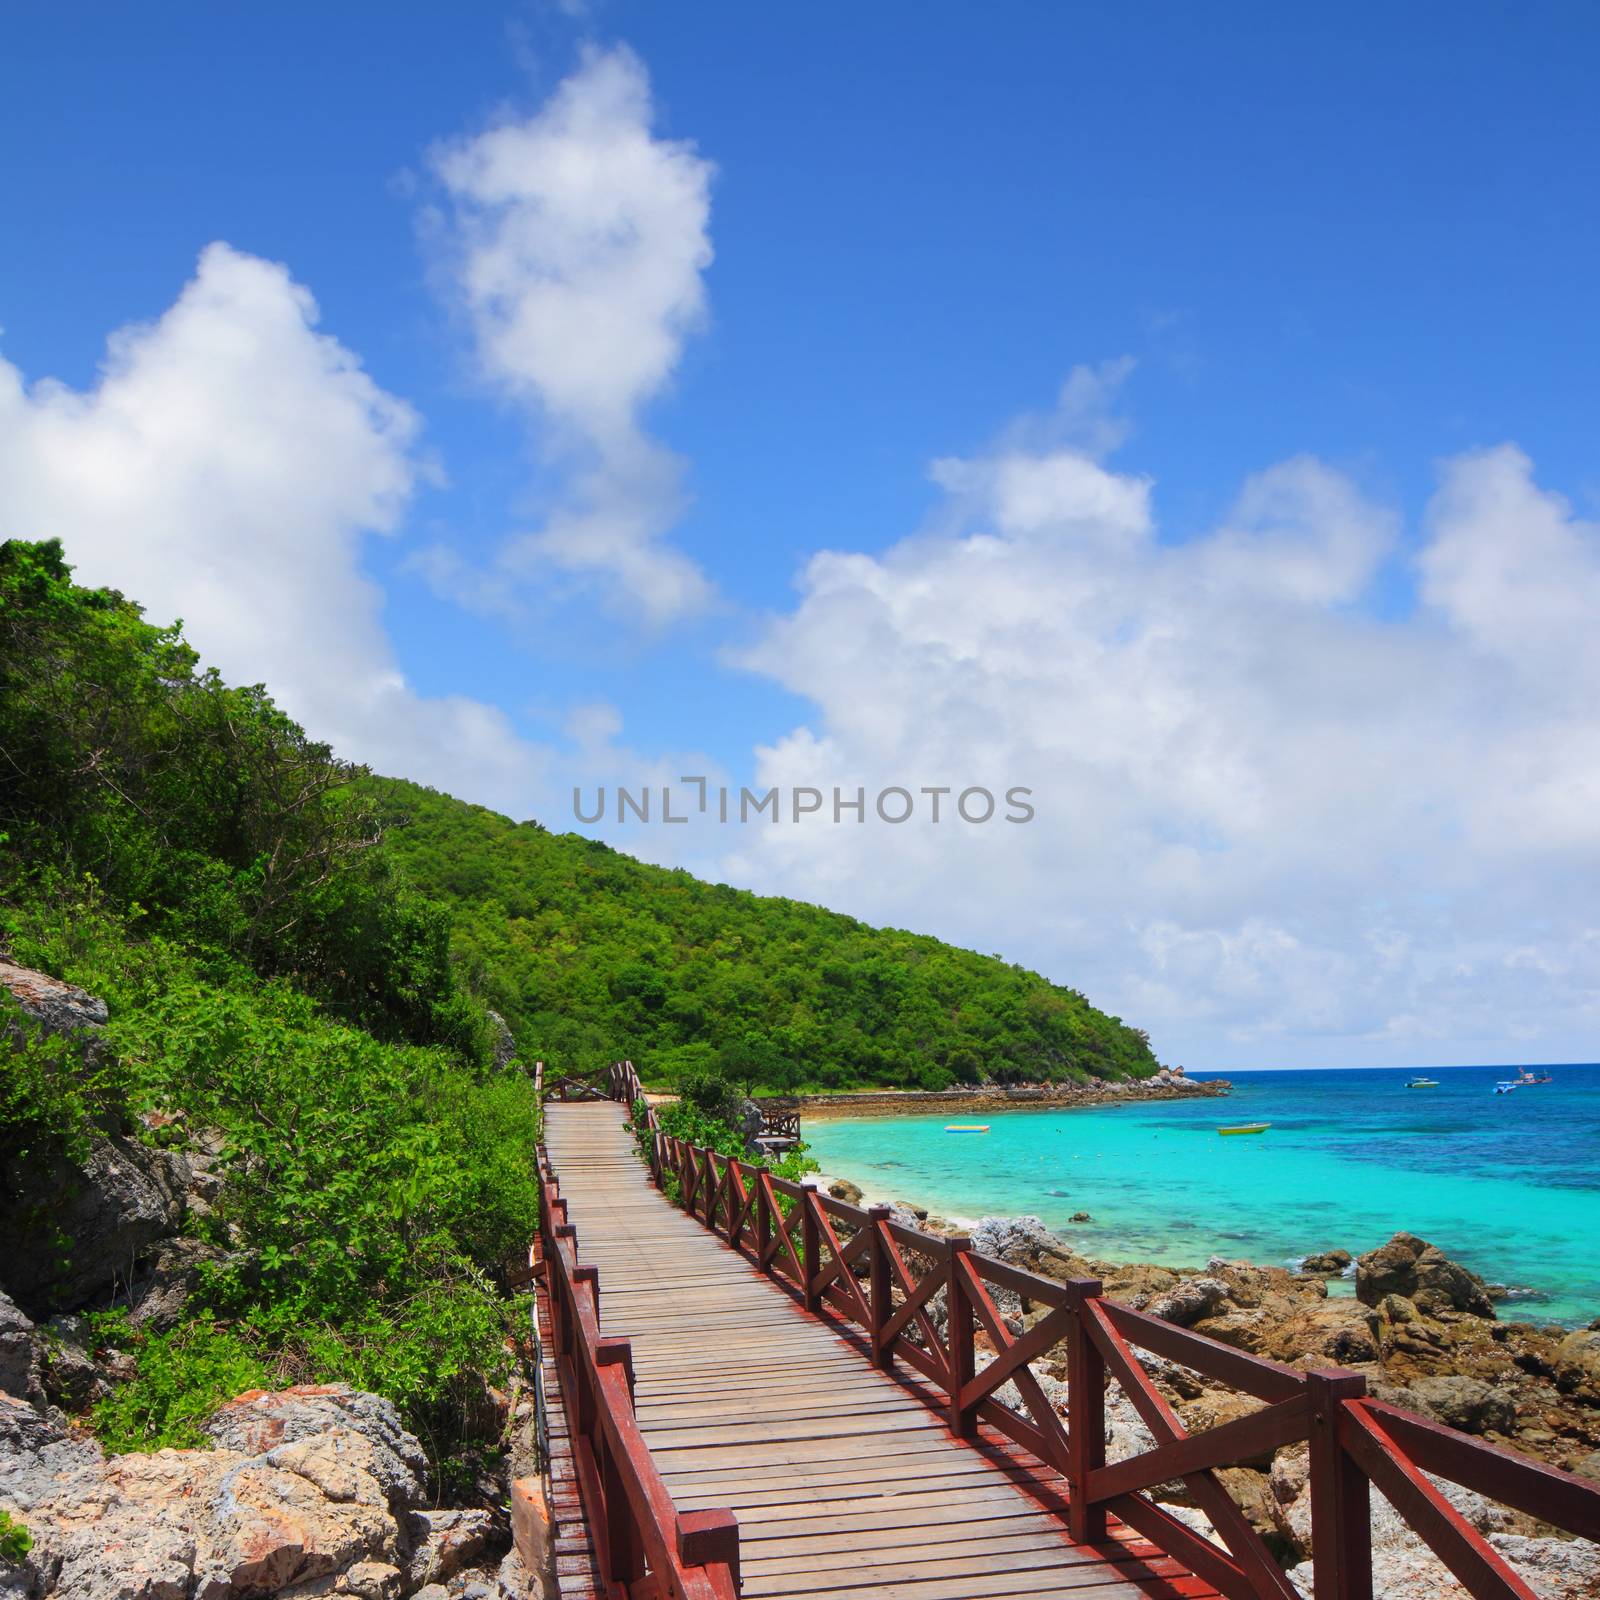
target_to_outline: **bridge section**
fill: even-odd
[[[737,1521],[741,1593],[747,1597],[804,1596],[862,1600],[998,1600],[1066,1595],[1085,1600],[1201,1600],[1217,1592],[1125,1527],[1095,1546],[1075,1545],[1067,1535],[1059,1489],[1022,1469],[1003,1442],[958,1440],[912,1385],[870,1366],[859,1349],[654,1188],[617,1104],[574,1102],[546,1107],[546,1146],[584,1266],[598,1268],[600,1328],[630,1341],[638,1427],[679,1510],[731,1509]]]
[[[1541,1600],[1528,1579],[1454,1508],[1440,1484],[1457,1484],[1583,1539],[1600,1540],[1600,1486],[1368,1397],[1360,1371],[1314,1371],[1261,1359],[1107,1298],[1094,1280],[1053,1281],[975,1252],[971,1241],[900,1226],[885,1207],[863,1209],[665,1134],[627,1062],[599,1082],[561,1079],[546,1109],[537,1272],[546,1392],[559,1389],[565,1430],[551,1430],[567,1505],[582,1504],[589,1542],[564,1544],[573,1593],[622,1600],[715,1600],[802,1595],[848,1600],[1008,1600],[1050,1595],[1089,1600],[1302,1600],[1217,1470],[1307,1443],[1316,1600],[1374,1600],[1369,1508],[1376,1487],[1460,1587],[1475,1600]],[[1250,1400],[1231,1420],[1190,1434],[1145,1362],[1151,1356]],[[1128,1460],[1105,1459],[1106,1386],[1118,1385],[1155,1442]],[[1029,1365],[1047,1352],[1066,1362],[1067,1416],[1060,1416]],[[1178,1478],[1205,1520],[1200,1532],[1151,1492]],[[637,1156],[624,1107],[640,1116],[646,1161]]]

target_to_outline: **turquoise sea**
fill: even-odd
[[[1397,1070],[1273,1071],[1237,1074],[1229,1098],[1083,1109],[807,1120],[804,1135],[826,1174],[851,1178],[870,1195],[911,1200],[949,1218],[1035,1213],[1087,1255],[1198,1266],[1213,1254],[1279,1265],[1336,1246],[1360,1254],[1402,1229],[1420,1234],[1487,1278],[1518,1291],[1501,1316],[1576,1324],[1600,1316],[1600,1065],[1551,1066],[1554,1082],[1497,1096],[1492,1085],[1515,1068],[1429,1068],[1438,1089],[1406,1089],[1413,1072]],[[1219,1138],[1218,1125],[1269,1120],[1272,1129],[1258,1137]],[[949,1121],[988,1122],[988,1135],[946,1133]],[[1078,1210],[1091,1213],[1090,1224],[1068,1223]]]

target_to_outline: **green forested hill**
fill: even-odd
[[[762,897],[638,861],[577,835],[556,835],[410,784],[371,778],[361,786],[388,826],[384,846],[406,883],[454,912],[456,947],[469,966],[469,980],[512,1025],[523,1051],[569,1069],[630,1055],[648,1081],[670,1081],[681,1068],[719,1062],[732,1076],[772,1088],[878,1086],[938,1087],[983,1079],[1005,1082],[1146,1073],[1156,1066],[1144,1034],[1094,1009],[1082,996],[1018,967],[913,933],[882,929],[794,900]]]
[[[259,1382],[342,1379],[396,1398],[440,1460],[480,1423],[482,1383],[506,1378],[508,1336],[527,1315],[505,1296],[498,1266],[530,1239],[539,1199],[527,1153],[540,1123],[525,1062],[538,1054],[562,1071],[587,1071],[625,1054],[657,1083],[701,1064],[757,1086],[900,1084],[1138,1073],[1154,1066],[1145,1037],[1032,973],[925,938],[702,882],[400,782],[367,777],[296,726],[261,687],[234,688],[203,668],[176,629],[153,624],[123,595],[76,585],[59,543],[0,542],[0,956],[103,997],[110,1013],[100,1043],[81,1047],[38,1027],[0,993],[0,1285],[38,1312],[91,1311],[101,1344],[132,1341],[139,1375],[98,1406],[93,1423],[119,1449],[196,1441],[195,1421],[226,1395]],[[132,1330],[124,1304],[90,1303],[67,1289],[77,1240],[62,1231],[51,1195],[76,1191],[96,1143],[184,1144],[191,1129],[220,1134],[220,1193],[183,1225],[202,1262],[176,1328]],[[490,1005],[512,1023],[521,1061],[498,1049]]]

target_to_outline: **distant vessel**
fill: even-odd
[[[1412,1089],[1438,1087],[1439,1081],[1425,1076],[1418,1076],[1409,1081],[1406,1087]]]
[[[952,1124],[946,1126],[945,1131],[957,1133],[987,1133],[990,1125],[968,1125]]]
[[[1268,1121],[1238,1125],[1218,1127],[1217,1131],[1220,1136],[1254,1135],[1262,1133],[1272,1126]]]
[[[1496,1082],[1494,1093],[1499,1094],[1509,1093],[1521,1087],[1541,1085],[1553,1082],[1553,1077],[1547,1072],[1536,1074],[1529,1068],[1519,1069],[1515,1078]]]

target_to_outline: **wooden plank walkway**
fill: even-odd
[[[971,1444],[956,1438],[917,1394],[917,1384],[875,1370],[835,1327],[816,1316],[656,1191],[636,1153],[620,1105],[574,1103],[545,1105],[546,1146],[577,1234],[579,1259],[598,1268],[602,1331],[632,1340],[639,1426],[679,1509],[731,1507],[739,1520],[742,1591],[750,1600],[797,1595],[845,1600],[1017,1600],[1056,1596],[1087,1600],[1203,1600],[1217,1593],[1124,1526],[1098,1547],[1072,1545],[1060,1517],[1059,1478],[993,1434]]]

